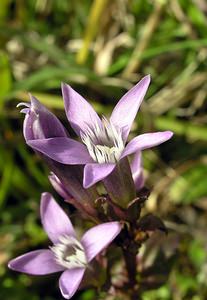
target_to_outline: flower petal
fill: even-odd
[[[168,140],[172,137],[173,133],[170,131],[166,131],[162,132],[148,133],[140,135],[134,138],[128,143],[123,152],[121,156],[121,158],[134,153],[139,150],[139,151],[153,147],[158,145]]]
[[[144,185],[144,180],[142,164],[141,151],[137,151],[134,156],[132,161],[130,165],[133,178],[134,183],[136,188],[136,191],[139,191]]]
[[[53,198],[50,193],[43,193],[41,197],[41,202],[40,209],[41,219],[44,229],[46,232],[48,236],[53,243],[57,243],[59,241],[59,237],[65,235],[73,236],[75,237],[76,235],[72,224],[70,220],[66,214]]]
[[[64,298],[69,299],[74,295],[78,288],[80,284],[84,274],[85,270],[84,268],[74,268],[76,269],[71,269],[64,271],[59,280],[59,286],[62,294]]]
[[[8,263],[8,267],[13,270],[33,275],[43,275],[62,271],[65,269],[64,268],[56,263],[52,251],[48,250],[36,250],[27,253],[16,258],[12,260]]]
[[[30,107],[26,109],[28,110],[21,111],[26,112],[26,114],[23,127],[24,136],[26,141],[35,139],[39,139],[55,137],[66,137],[67,135],[66,130],[56,116],[52,113],[44,106],[34,97],[30,95],[31,104],[25,104],[25,106]],[[24,103],[20,103],[20,105],[18,106],[20,106]]]
[[[112,113],[110,120],[114,125],[118,127],[123,129],[123,137],[124,141],[126,141],[133,122],[136,116],[137,112],[144,97],[148,88],[150,81],[150,75],[147,75],[140,81],[121,98],[115,107]]]
[[[29,113],[30,109],[28,108],[24,108],[20,110],[20,113],[27,114]]]
[[[111,173],[115,167],[115,164],[110,163],[106,164],[105,163],[101,164],[95,163],[88,163],[84,168],[84,173],[83,184],[84,188],[88,188],[95,184],[97,182],[103,179]]]
[[[80,131],[85,132],[85,131],[88,127],[94,127],[94,124],[101,124],[101,121],[98,115],[90,104],[80,95],[68,85],[66,84],[62,84],[62,91],[64,102],[66,114],[71,125],[71,126],[80,137]]]
[[[33,148],[34,149],[40,152],[54,160],[64,164],[72,164],[70,165],[79,164],[85,164],[91,162],[92,162],[92,160],[85,146],[81,143],[72,139],[65,137],[56,137],[58,138],[41,139],[28,141],[27,144]]]
[[[85,249],[87,258],[89,262],[105,248],[113,241],[120,232],[121,230],[121,224],[118,222],[107,222],[109,223],[104,223],[96,226],[88,230],[83,236],[81,240],[81,242]]]
[[[56,175],[55,175],[52,171],[48,177],[53,187],[56,191],[62,198],[66,200],[66,199],[70,199],[72,197],[67,191],[64,186],[64,185]]]

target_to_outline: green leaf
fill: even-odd
[[[157,129],[162,130],[172,130],[175,134],[179,135],[183,135],[193,140],[200,140],[207,141],[207,126],[202,126],[195,124],[193,124],[188,121],[182,121],[168,117],[157,117],[154,122]]]
[[[188,254],[190,258],[190,259],[195,266],[197,268],[201,268],[204,264],[206,260],[207,256],[206,251],[203,244],[197,240],[193,240],[189,246],[188,250]]]
[[[0,51],[0,87],[1,85],[0,92],[0,107],[1,109],[5,100],[5,97],[9,91],[10,91],[12,82],[10,69],[9,60],[9,59],[6,53]]]
[[[177,203],[181,203],[187,205],[195,202],[206,195],[207,193],[206,177],[207,171],[207,165],[203,165],[198,163],[196,166],[190,168],[186,171],[180,176],[177,177],[172,184],[169,191],[169,195],[172,200]]]
[[[8,14],[9,10],[9,5],[11,1],[12,0],[1,0],[0,3],[0,24],[2,24],[5,20]]]

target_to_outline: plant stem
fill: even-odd
[[[138,283],[136,278],[137,272],[137,261],[136,259],[139,247],[139,245],[134,241],[133,226],[130,226],[129,230],[128,231],[129,236],[127,237],[126,244],[123,245],[122,249],[125,262],[128,275],[128,281],[127,285],[128,289],[127,288],[128,296],[129,294],[131,300],[136,300],[140,299],[138,293]]]
[[[134,286],[136,283],[136,252],[130,247],[125,248],[127,249],[123,249],[123,253],[126,265],[126,267],[128,274],[128,284],[130,288],[134,287]]]

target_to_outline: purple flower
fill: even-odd
[[[85,165],[84,169],[83,186],[86,188],[90,187],[99,181],[104,179],[115,169],[117,162],[130,155],[160,144],[171,138],[173,133],[169,131],[142,134],[134,138],[127,144],[127,139],[133,122],[135,118],[140,105],[144,97],[150,82],[150,77],[149,75],[144,78],[121,98],[115,107],[109,120],[104,117],[101,120],[90,104],[81,96],[68,85],[63,84],[62,89],[66,113],[70,124],[82,141],[82,143],[71,139],[65,136],[32,140],[28,142],[30,146],[58,162],[71,165],[81,164]]]
[[[41,199],[41,204],[40,211],[43,227],[53,244],[49,249],[45,249],[32,251],[18,257],[10,261],[8,265],[10,269],[33,275],[43,275],[58,272],[63,272],[59,280],[59,286],[62,294],[66,299],[70,299],[76,292],[81,282],[88,265],[94,257],[100,253],[104,248],[108,246],[119,233],[121,229],[121,226],[119,222],[110,222],[95,226],[87,231],[79,241],[77,237],[72,224],[70,220],[65,213],[56,202],[49,193],[43,193]]]
[[[20,111],[25,114],[24,124],[23,127],[23,131],[26,142],[30,145],[30,141],[34,142],[40,140],[57,138],[61,140],[62,138],[70,140],[72,149],[74,149],[75,145],[79,145],[79,143],[74,140],[70,139],[68,134],[66,130],[56,116],[52,113],[45,107],[34,97],[30,95],[31,103],[19,103],[18,106],[27,106]],[[96,216],[96,213],[93,207],[93,202],[98,196],[95,188],[85,189],[82,184],[83,178],[83,165],[66,165],[52,159],[46,155],[38,152],[48,165],[51,171],[57,176],[58,182],[64,189],[64,193],[71,196],[66,200],[74,198],[77,201],[73,201],[73,205],[78,209],[81,207],[84,212],[91,216]],[[56,181],[56,188],[57,186],[57,179]]]
[[[16,106],[18,107],[23,106],[27,106],[20,111],[25,114],[25,118],[23,127],[23,131],[26,142],[30,140],[59,137],[67,137],[68,135],[66,130],[64,127],[55,115],[48,110],[34,97],[30,95],[31,104],[29,103],[20,103]]]

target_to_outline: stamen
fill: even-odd
[[[53,252],[54,253],[56,262],[62,266],[68,269],[79,267],[84,267],[87,265],[87,261],[84,249],[80,242],[73,237],[68,236],[64,235],[66,236],[61,236],[59,239],[59,243],[58,243],[51,247],[50,248]]]
[[[93,128],[88,127],[85,133],[81,133],[81,137],[87,148],[91,157],[93,158],[93,160],[99,163],[113,163],[117,162],[124,148],[124,143],[122,138],[122,134],[121,129],[117,128],[104,117],[103,116],[102,123],[102,127],[97,123],[95,123]]]

